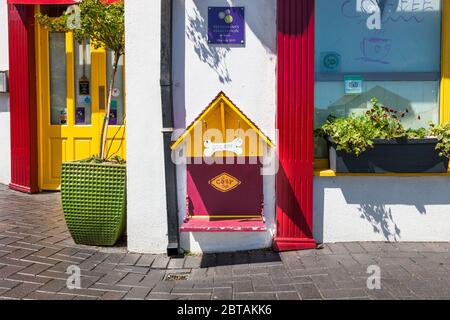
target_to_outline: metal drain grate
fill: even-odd
[[[177,281],[188,280],[189,274],[167,274],[164,280],[167,281]]]

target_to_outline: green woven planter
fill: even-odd
[[[126,217],[126,165],[114,164],[100,164],[73,162],[67,162],[62,164],[62,173],[61,196],[64,215],[67,226],[74,240],[78,244],[92,245],[99,246],[112,246],[119,240],[125,229]]]

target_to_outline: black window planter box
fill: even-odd
[[[393,140],[375,139],[373,148],[367,150],[358,156],[341,151],[336,151],[336,145],[330,138],[328,142],[329,150],[330,169],[338,173],[446,173],[448,170],[449,159],[439,156],[439,152],[436,149],[437,139],[429,138],[425,139],[415,139]]]

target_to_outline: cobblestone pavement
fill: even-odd
[[[255,251],[169,258],[164,255],[146,255],[127,253],[124,245],[109,249],[75,245],[67,231],[61,211],[58,193],[27,195],[11,191],[0,185],[0,299],[256,299],[450,299],[450,243],[339,243],[326,245],[320,250],[290,252],[278,254],[271,251]],[[378,265],[381,269],[381,290],[367,290],[367,268],[371,265]],[[79,266],[82,274],[81,289],[68,289],[66,285],[67,268],[72,265]]]

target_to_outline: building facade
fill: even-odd
[[[168,217],[165,150],[162,132],[167,130],[163,124],[163,101],[161,97],[163,44],[166,37],[162,12],[171,4],[171,80],[166,84],[171,87],[173,108],[174,140],[193,122],[220,92],[224,93],[243,114],[274,143],[278,169],[262,178],[263,208],[265,229],[254,232],[244,229],[238,222],[222,227],[228,231],[213,231],[205,224],[204,229],[179,233],[180,249],[192,252],[219,252],[273,247],[277,250],[313,249],[317,243],[344,241],[450,241],[450,174],[385,173],[381,174],[339,174],[330,170],[326,145],[313,137],[313,129],[320,126],[329,114],[342,116],[367,110],[370,99],[376,97],[384,104],[412,111],[404,122],[407,127],[420,127],[431,121],[444,123],[450,121],[450,110],[448,106],[450,62],[450,4],[445,0],[378,1],[368,0],[232,0],[193,0],[153,1],[125,1],[126,27],[126,67],[122,64],[126,87],[118,88],[116,115],[119,121],[112,125],[110,142],[127,161],[128,179],[128,209],[127,238],[130,251],[155,253],[166,252],[171,221]],[[58,169],[61,161],[83,158],[93,154],[100,119],[110,56],[107,52],[73,44],[70,35],[48,35],[34,23],[35,10],[63,10],[51,5],[64,5],[73,1],[32,1],[2,0],[0,6],[0,70],[9,70],[10,93],[0,93],[0,128],[4,142],[0,144],[0,181],[17,190],[28,192],[58,189]],[[244,10],[245,14],[231,24],[239,28],[239,43],[214,42],[211,11],[218,9],[220,14],[233,16],[233,10]],[[186,217],[189,173],[185,164],[176,167],[176,190],[178,226],[182,227]],[[80,77],[84,65],[92,88],[89,103],[81,99],[82,94],[71,89]],[[345,85],[349,79],[358,84],[356,93],[348,94]],[[62,96],[69,102],[63,109],[54,107]],[[122,141],[117,142],[113,137],[118,131]],[[66,85],[58,88],[61,78]]]

